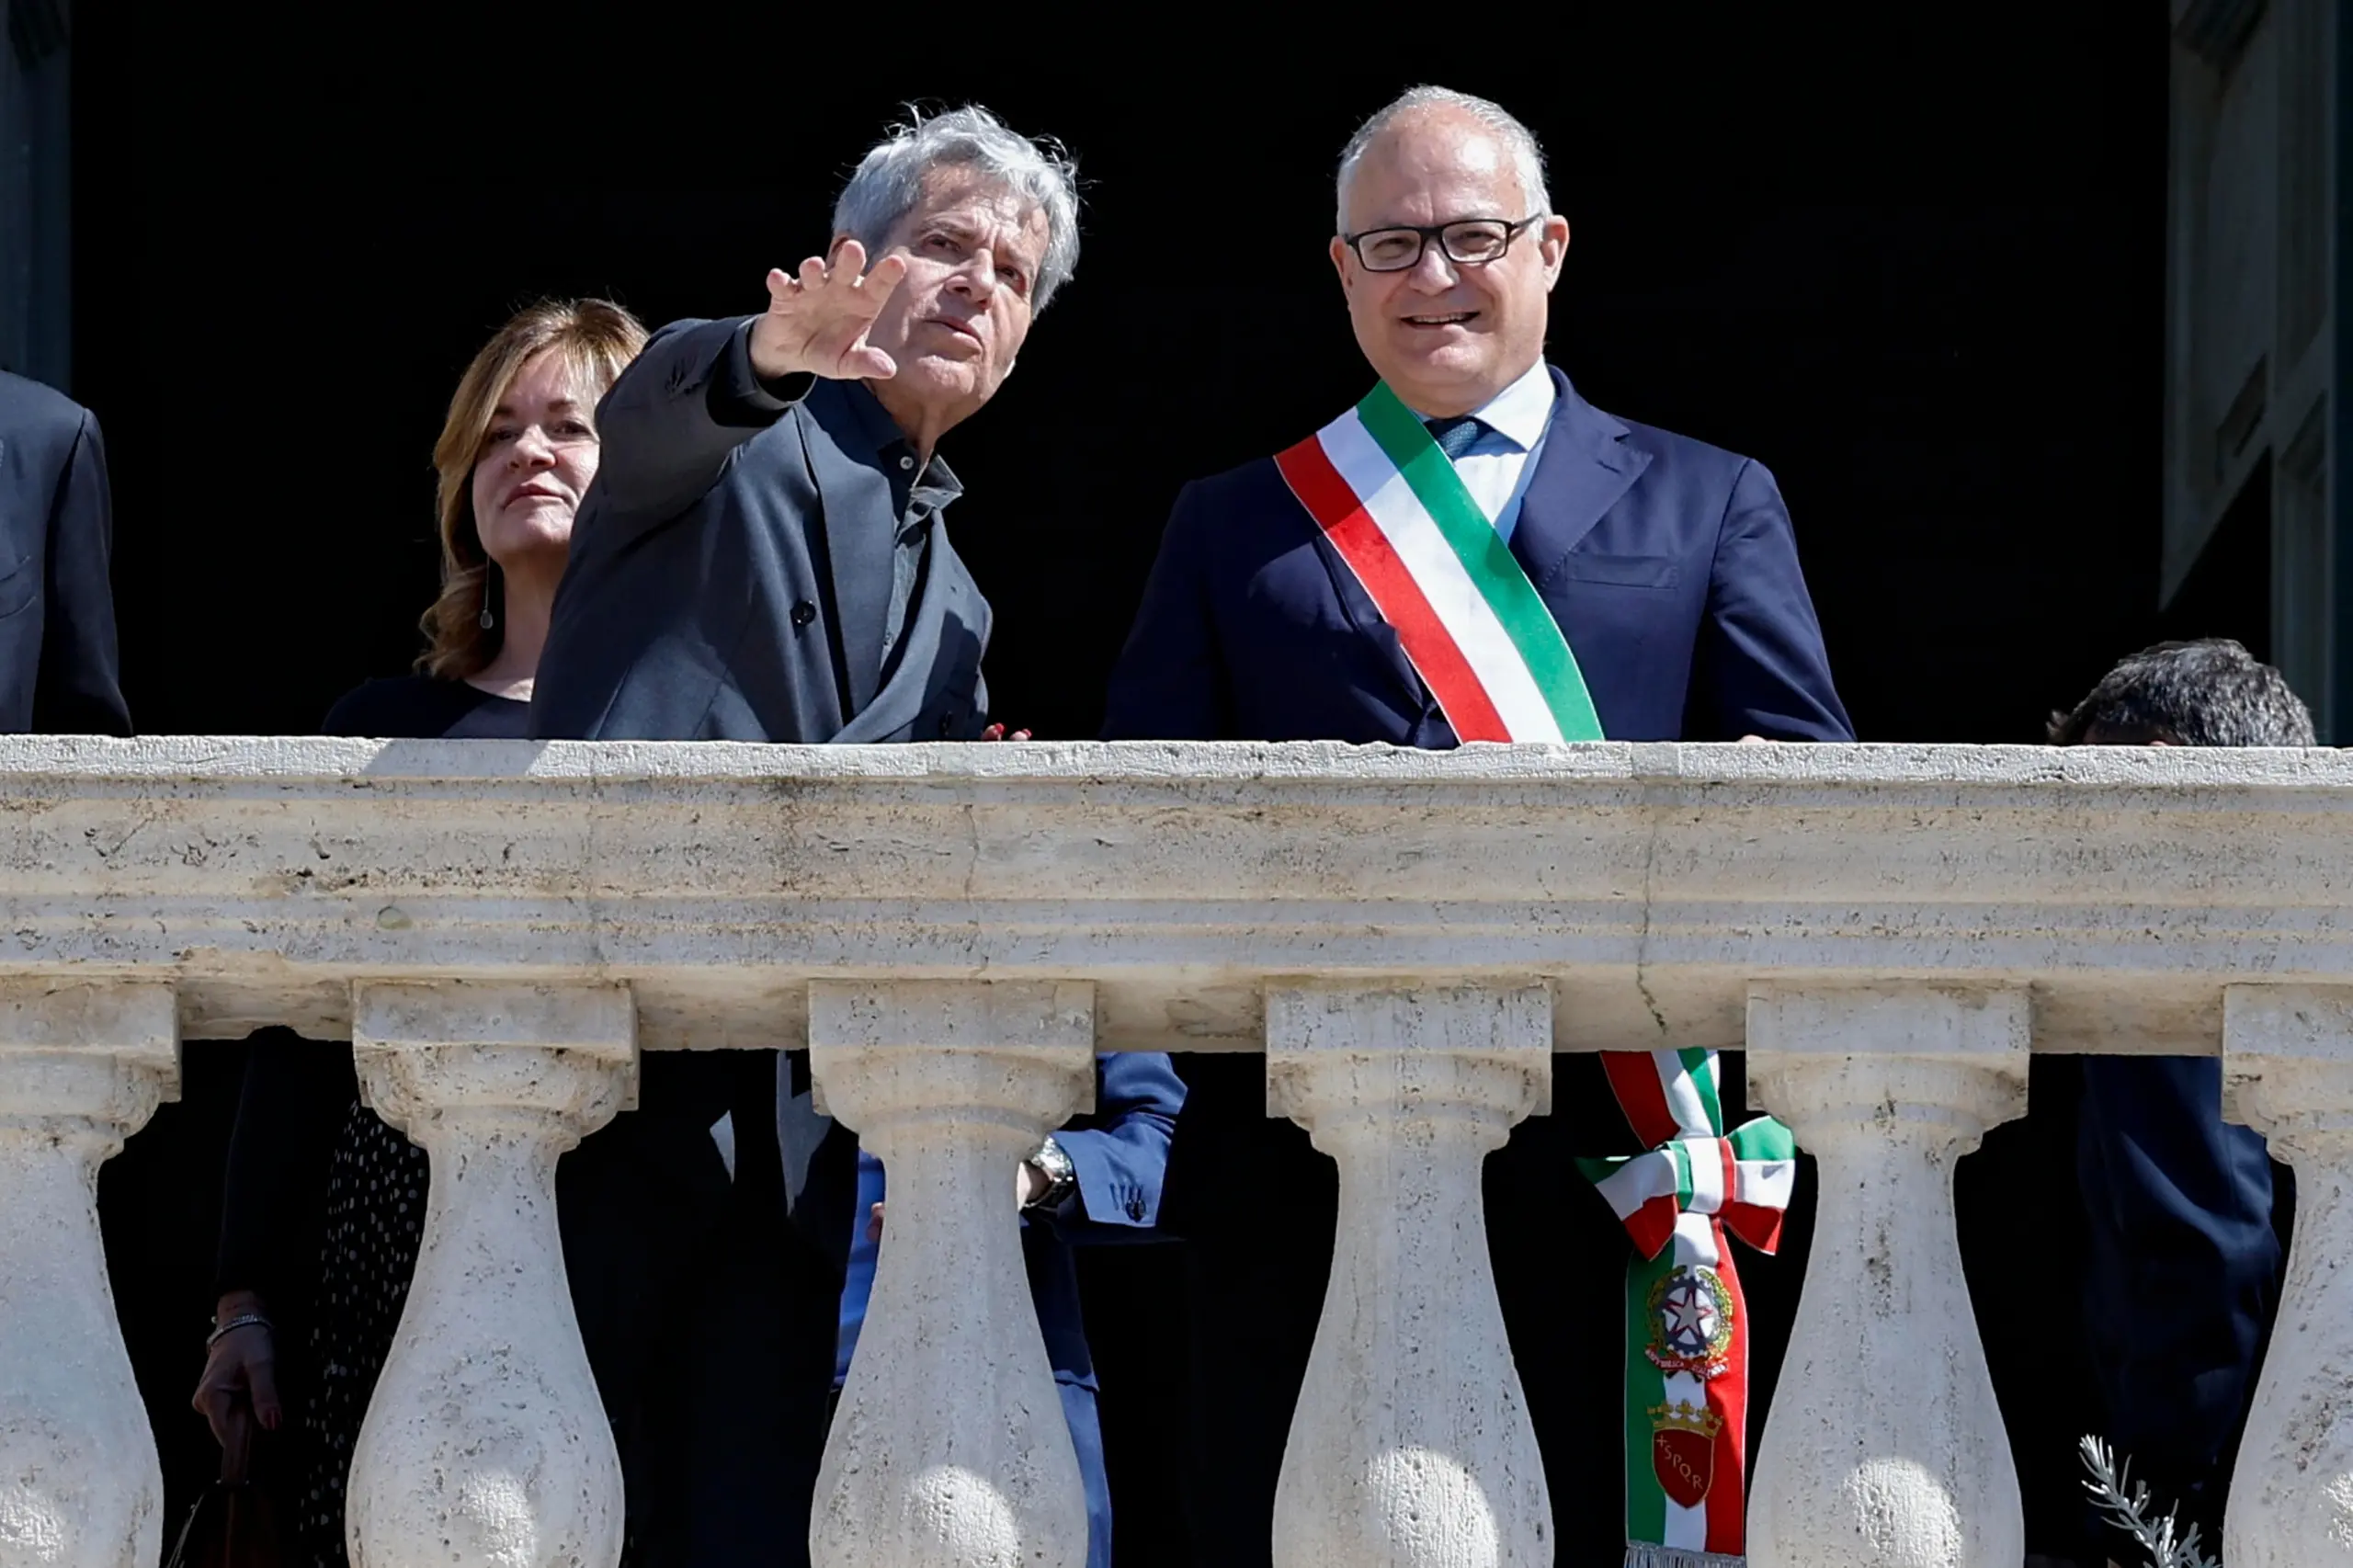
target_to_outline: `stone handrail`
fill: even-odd
[[[2305,1198],[2275,1349],[2250,1422],[2229,1532],[2234,1565],[2353,1562],[2353,1323],[2336,1281],[2353,1218],[2353,753],[1880,746],[1472,747],[1449,755],[1325,745],[1051,744],[883,747],[0,738],[0,1564],[153,1562],[161,1485],[109,1302],[90,1197],[96,1165],[172,1091],[178,1039],[233,1037],[268,1022],[353,1040],[370,1102],[429,1150],[437,1176],[416,1285],[355,1456],[349,1509],[356,1563],[610,1564],[619,1551],[619,1473],[563,1289],[551,1176],[560,1150],[630,1104],[640,1050],[805,1045],[829,1108],[893,1153],[892,1234],[858,1359],[830,1443],[812,1546],[824,1568],[1076,1568],[1086,1516],[1019,1267],[1009,1185],[972,1179],[1086,1103],[1094,1049],[1263,1051],[1275,1103],[1339,1161],[1346,1226],[1274,1521],[1282,1568],[1549,1562],[1549,1497],[1475,1234],[1480,1153],[1549,1100],[1552,1051],[1745,1045],[1756,1092],[1823,1162],[1820,1240],[1754,1488],[1756,1564],[2015,1567],[2021,1555],[2017,1490],[1961,1281],[1951,1222],[1950,1161],[2022,1106],[2029,1051],[2222,1054],[2242,1111],[2298,1165]],[[1395,1225],[1405,1202],[1449,1225]]]

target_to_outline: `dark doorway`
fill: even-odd
[[[2241,642],[2257,660],[2271,661],[2273,459],[2267,450],[2258,459],[2163,611],[2158,629],[2165,639],[2227,637]]]

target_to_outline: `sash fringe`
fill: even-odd
[[[1623,1568],[1745,1568],[1747,1559],[1742,1556],[1672,1548],[1654,1543],[1629,1542]]]

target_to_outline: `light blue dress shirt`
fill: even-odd
[[[1506,543],[1511,540],[1526,491],[1547,432],[1556,394],[1548,366],[1540,358],[1531,369],[1472,414],[1487,426],[1470,449],[1454,460],[1455,469],[1470,494]],[[1431,416],[1414,411],[1427,421]]]

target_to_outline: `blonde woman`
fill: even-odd
[[[278,1431],[289,1402],[278,1388],[279,1348],[300,1343],[288,1330],[298,1317],[309,1318],[301,1447],[280,1469],[301,1472],[291,1496],[298,1562],[339,1565],[346,1562],[342,1496],[352,1448],[405,1298],[417,1251],[428,1175],[426,1155],[359,1103],[347,1051],[276,1030],[255,1040],[229,1160],[214,1328],[194,1403],[226,1447],[246,1421]],[[428,643],[414,675],[367,682],[335,703],[323,726],[326,733],[402,738],[524,736],[534,678],[576,510],[599,466],[596,404],[645,342],[644,328],[625,310],[601,300],[539,302],[513,317],[475,357],[460,381],[436,449],[443,588],[421,623]]]

